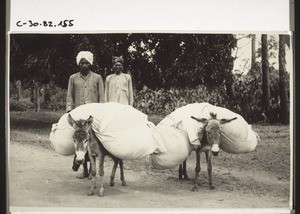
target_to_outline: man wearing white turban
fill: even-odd
[[[104,102],[104,86],[103,81],[101,75],[95,73],[91,71],[91,66],[93,63],[93,54],[88,51],[82,51],[77,54],[76,61],[80,71],[70,76],[68,85],[68,89],[66,103],[66,111],[68,112],[77,107],[84,104],[91,103],[95,103]],[[83,165],[83,171],[81,175],[77,177],[82,179],[89,176],[87,165],[88,158],[88,154],[86,154],[86,160]]]
[[[104,86],[103,81],[101,76],[91,71],[91,66],[93,63],[93,54],[88,51],[82,51],[77,54],[76,61],[80,71],[70,76],[68,86],[67,98],[66,103],[66,111],[68,112],[80,105],[91,103],[95,103],[104,102]]]

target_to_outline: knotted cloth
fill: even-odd
[[[92,66],[93,62],[93,54],[89,51],[83,51],[79,52],[76,58],[76,59],[77,64],[78,66],[81,59],[86,59]]]

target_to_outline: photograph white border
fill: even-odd
[[[110,5],[111,0],[91,0],[87,1],[79,0],[65,0],[62,2],[43,0],[11,0],[9,6],[8,28],[7,37],[11,34],[16,34],[47,33],[51,34],[70,33],[80,34],[97,33],[141,33],[145,32],[150,33],[257,33],[261,32],[268,33],[288,33],[292,36],[293,24],[293,18],[290,13],[290,6],[293,1],[281,0],[273,0],[272,3],[267,0],[249,0],[245,1],[235,0],[203,0],[199,1],[195,0],[182,1],[178,0],[164,0],[165,7],[158,9],[159,0],[151,0],[143,1],[137,0],[115,0]],[[25,20],[34,19],[38,22],[45,20],[50,20],[55,21],[64,20],[69,17],[78,21],[75,28],[54,29],[46,28],[22,28],[16,27],[15,23],[19,20]],[[291,94],[290,99],[291,120],[290,124],[291,136],[291,154],[293,154],[293,123],[293,95],[294,83],[293,72],[291,76],[290,87]],[[284,209],[255,209],[264,213],[288,213],[291,211]],[[227,213],[248,213],[253,212],[253,209],[229,209]],[[144,5],[142,4],[147,4],[148,13],[138,13],[132,14],[128,12],[133,11],[132,5],[135,5],[134,11],[143,11]],[[185,5],[186,12],[181,16],[178,16],[179,5]],[[186,211],[177,209],[176,213],[202,213],[202,210]],[[8,102],[6,102],[6,120],[9,126],[9,109]],[[292,170],[294,166],[293,155],[291,155],[291,182],[293,178]],[[9,57],[7,57],[7,70],[6,81],[8,81],[9,65]],[[84,1],[87,5],[85,11],[79,12]],[[216,213],[220,210],[204,210],[205,213]],[[9,39],[7,39],[7,56],[9,56]],[[150,213],[157,213],[156,209],[151,211],[143,211]],[[99,9],[95,4],[99,6],[99,2],[104,6]],[[7,89],[6,99],[8,100],[9,93]],[[164,213],[173,212],[159,210]],[[261,9],[268,6],[269,10]],[[246,18],[245,14],[252,14]],[[122,213],[135,213],[130,211]],[[8,137],[9,131],[5,130]],[[97,20],[103,20],[103,22],[97,22]],[[110,214],[115,212],[111,209]],[[150,13],[154,18],[149,17]],[[223,5],[225,1],[228,5]],[[57,8],[62,8],[58,12]],[[14,214],[14,209],[15,208],[11,207]],[[28,208],[24,208],[25,213]],[[293,193],[290,190],[292,198]],[[117,210],[115,213],[121,213]],[[190,3],[193,7],[189,6]]]

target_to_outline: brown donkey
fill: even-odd
[[[238,118],[236,117],[229,119],[216,119],[217,115],[213,113],[210,113],[211,119],[203,118],[197,118],[191,115],[191,118],[196,120],[199,122],[204,123],[203,131],[203,135],[199,137],[201,144],[201,146],[196,149],[196,160],[195,175],[194,186],[192,191],[198,191],[198,179],[201,168],[200,163],[200,154],[205,151],[209,182],[210,189],[214,189],[216,187],[212,183],[212,166],[211,159],[212,155],[217,156],[219,151],[219,147],[221,134],[221,125],[232,121]],[[182,175],[184,175],[184,178],[188,178],[186,171],[186,160],[179,167],[179,179],[182,179]]]
[[[119,163],[120,169],[120,179],[123,186],[126,186],[126,182],[124,176],[123,164],[123,160],[116,157],[109,153],[103,146],[97,137],[96,137],[92,128],[93,117],[91,116],[86,120],[80,120],[76,121],[72,118],[69,113],[68,118],[69,123],[75,130],[73,137],[76,157],[75,161],[79,164],[83,164],[85,161],[85,156],[87,152],[90,160],[91,169],[90,172],[92,179],[92,185],[87,195],[93,195],[96,188],[96,157],[99,156],[99,167],[100,185],[99,196],[103,196],[104,192],[103,178],[104,174],[104,159],[106,155],[110,156],[114,161],[114,165],[111,173],[110,180],[110,186],[114,186],[114,181],[116,170]]]

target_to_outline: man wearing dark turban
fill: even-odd
[[[114,74],[107,76],[105,83],[105,101],[108,102],[116,102],[133,106],[133,93],[132,80],[130,75],[128,74],[124,74],[123,71],[123,65],[124,61],[122,56],[120,57],[113,57],[113,68]]]

